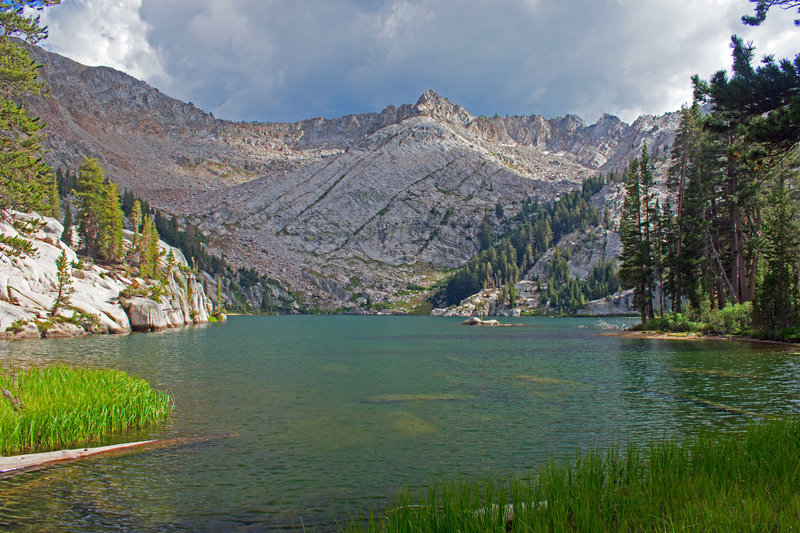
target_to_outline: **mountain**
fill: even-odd
[[[680,115],[644,116],[629,125],[608,114],[590,126],[574,114],[549,120],[537,115],[514,117],[478,117],[430,90],[414,104],[333,119],[314,118],[295,123],[248,123],[219,120],[188,103],[180,102],[121,72],[105,67],[86,67],[64,57],[34,47],[31,51],[52,91],[45,98],[29,101],[32,110],[47,122],[51,164],[75,169],[84,155],[98,157],[111,179],[157,207],[194,223],[210,238],[210,249],[237,267],[252,267],[289,285],[305,305],[328,309],[395,300],[411,285],[430,286],[449,269],[462,265],[479,250],[479,230],[485,215],[497,233],[504,230],[527,196],[547,203],[594,174],[623,169],[645,142],[655,155],[668,153]]]

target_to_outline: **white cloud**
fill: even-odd
[[[631,122],[640,113],[658,113],[675,109],[691,99],[690,75],[707,77],[717,70],[730,68],[729,38],[733,32],[755,42],[759,56],[770,53],[783,58],[800,51],[800,32],[792,23],[795,13],[774,10],[761,28],[744,27],[739,18],[752,7],[741,0],[580,0],[199,0],[65,0],[64,4],[46,10],[45,18],[51,29],[50,47],[81,62],[114,66],[142,78],[175,97],[191,101],[219,116],[239,120],[288,120],[362,112],[414,101],[421,92],[431,87],[477,114],[542,114],[549,116],[578,113],[591,122],[607,111]]]
[[[105,65],[122,70],[138,78],[153,80],[166,78],[156,50],[149,44],[146,37],[148,26],[139,16],[140,0],[71,0],[45,10],[42,16],[43,23],[48,25],[50,36],[43,46],[53,51],[64,53],[75,60],[88,65]]]

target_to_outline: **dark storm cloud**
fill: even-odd
[[[690,99],[689,75],[697,73],[705,77],[729,64],[729,36],[735,32],[755,40],[760,52],[786,56],[800,50],[800,32],[791,25],[791,14],[776,12],[764,28],[743,28],[738,18],[750,8],[743,0],[383,0],[68,0],[47,12],[52,49],[91,64],[109,64],[143,78],[165,92],[229,119],[279,121],[379,110],[386,105],[412,102],[429,87],[478,114],[540,114],[551,116],[577,113],[591,122],[607,111],[630,121],[641,113],[658,113],[675,109]]]

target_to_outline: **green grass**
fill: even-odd
[[[0,393],[0,454],[5,455],[24,452],[43,451],[101,442],[112,434],[127,430],[139,429],[164,421],[173,409],[172,399],[167,393],[154,390],[146,381],[116,370],[73,368],[65,366],[51,366],[17,371],[0,370],[0,389],[6,389],[17,404]]]
[[[623,450],[595,451],[578,457],[574,462],[547,465],[536,477],[499,482],[464,480],[433,485],[426,494],[414,496],[402,491],[389,511],[353,518],[341,528],[346,531],[457,531],[461,532],[518,531],[793,531],[800,529],[800,420],[756,423],[741,432],[708,431],[680,442],[666,439],[650,445],[630,444]]]

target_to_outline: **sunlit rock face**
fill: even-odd
[[[208,322],[214,306],[180,251],[159,241],[165,259],[171,253],[175,264],[169,269],[165,263],[160,266],[165,273],[165,283],[132,277],[120,266],[103,266],[80,259],[71,246],[59,241],[64,227],[54,218],[11,212],[0,223],[0,234],[27,240],[32,244],[33,254],[16,255],[0,249],[0,338],[15,339],[83,336],[88,333],[124,334],[133,331],[155,331],[167,328]],[[56,261],[62,253],[66,254],[72,293],[62,300],[53,315],[59,287]],[[32,234],[20,234],[11,222],[15,220],[37,220],[42,228]],[[124,246],[129,247],[131,234],[127,232]],[[139,293],[143,296],[124,297],[130,293]]]
[[[510,228],[510,220],[528,196],[545,203],[580,184],[587,177],[625,167],[645,143],[655,156],[663,155],[672,143],[679,119],[678,113],[640,118],[631,126],[608,114],[591,126],[575,115],[550,119],[535,115],[515,117],[479,117],[430,90],[414,104],[388,107],[381,111],[332,119],[314,118],[295,123],[238,123],[219,120],[187,103],[180,102],[123,73],[107,68],[90,68],[35,47],[34,54],[51,89],[47,97],[29,102],[34,112],[48,122],[50,158],[54,166],[76,169],[83,156],[98,157],[112,180],[156,206],[196,224],[209,238],[209,248],[237,267],[254,268],[289,285],[305,305],[334,309],[356,307],[360,297],[378,303],[392,300],[411,283],[429,287],[448,269],[462,265],[478,250],[477,231],[487,212],[497,233]],[[502,205],[506,221],[494,217],[496,205]]]

